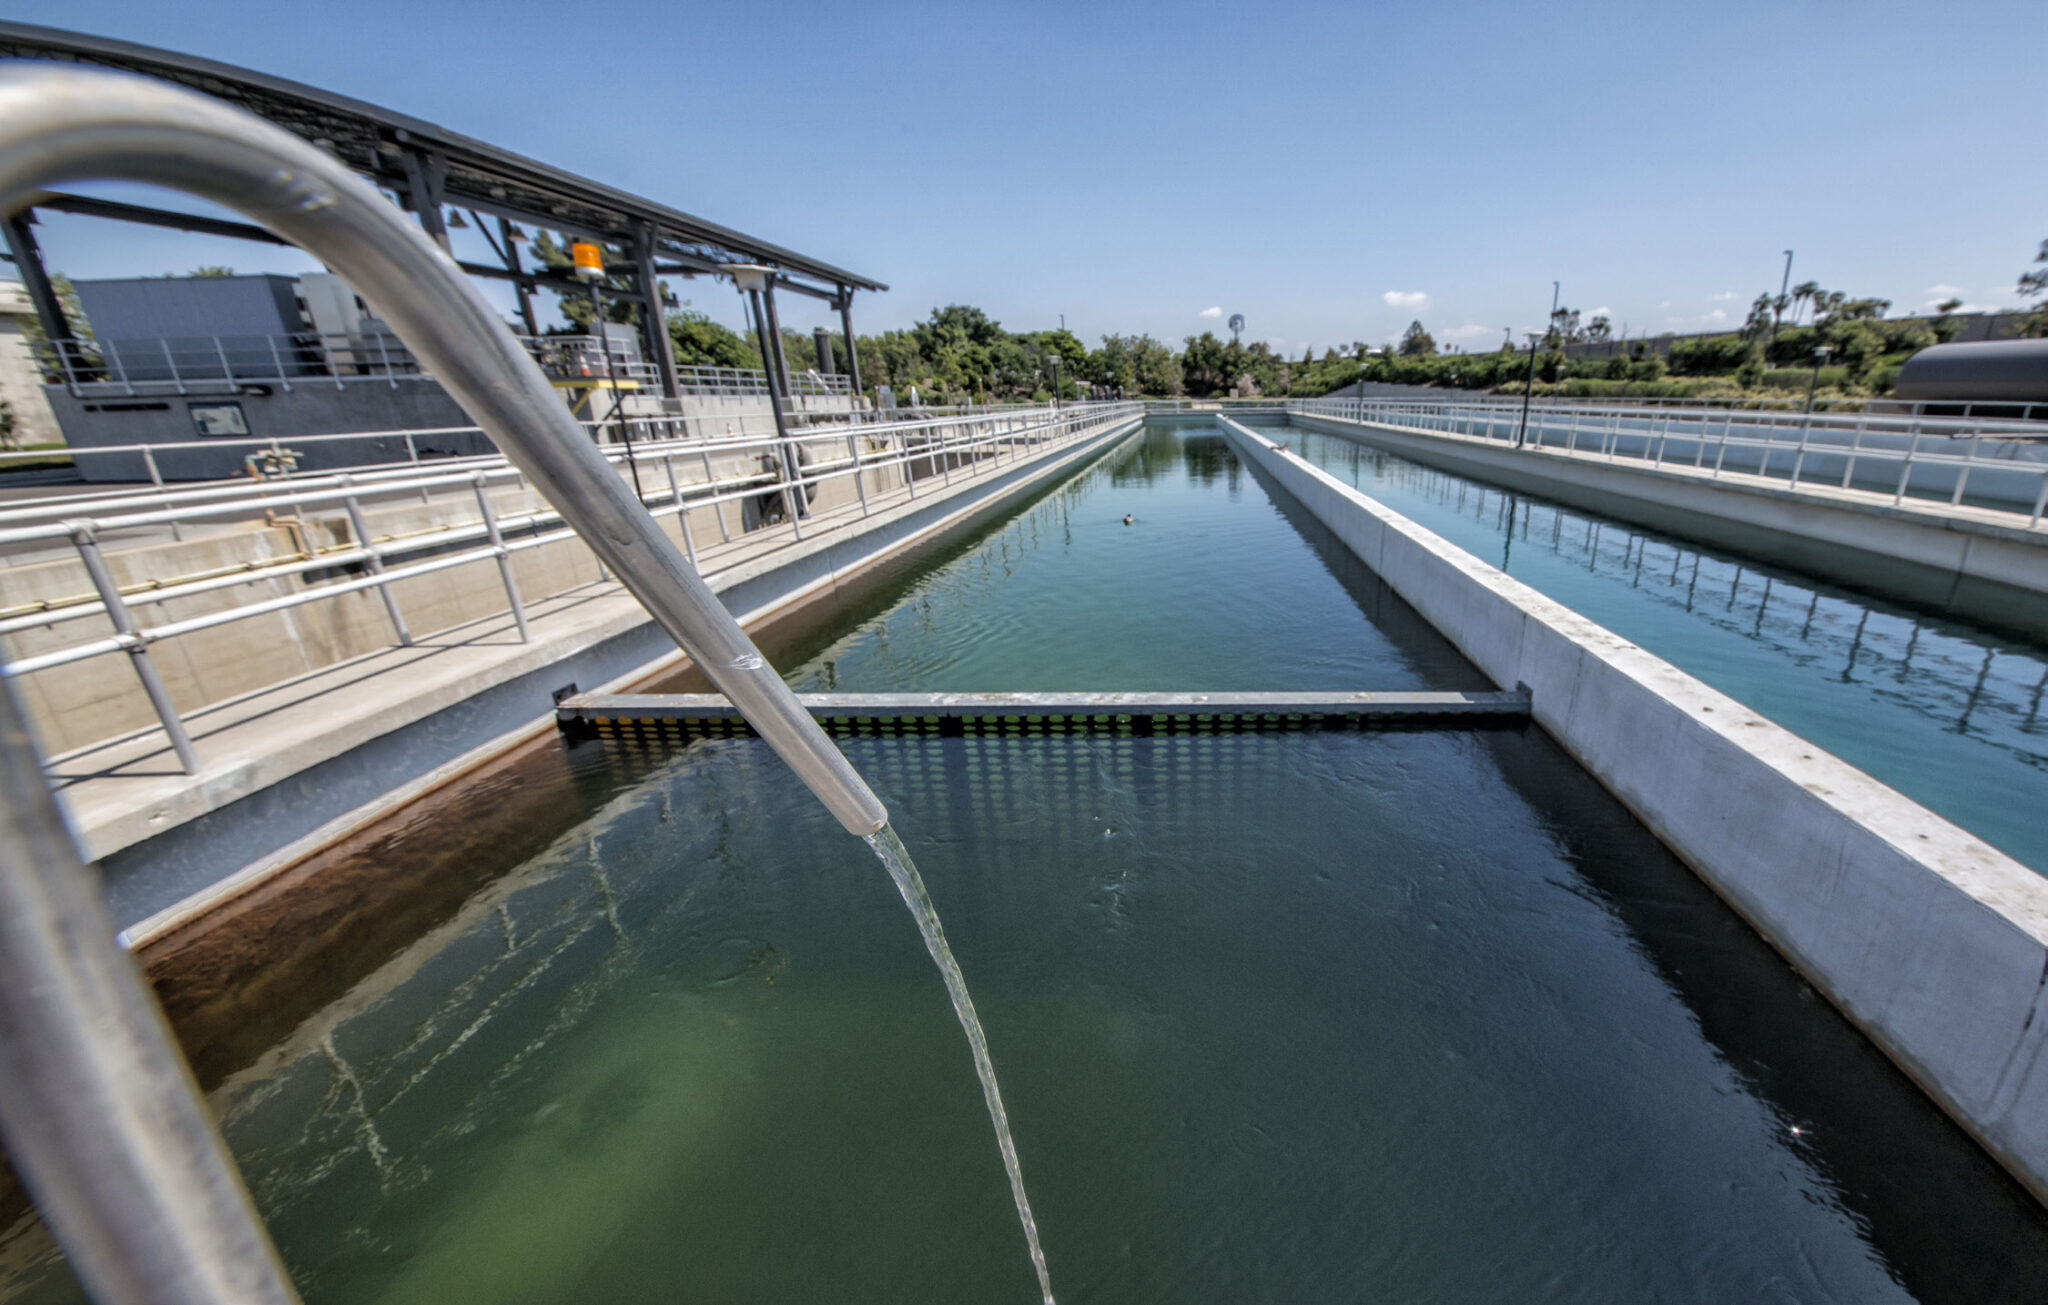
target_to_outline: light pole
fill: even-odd
[[[1060,391],[1060,372],[1061,356],[1058,352],[1054,352],[1051,358],[1053,378],[1052,399],[1052,406],[1055,413],[1059,411]]]
[[[1813,410],[1817,388],[1819,372],[1824,366],[1832,347],[1825,345],[1818,345],[1814,351],[1816,359],[1809,390],[1805,411],[1810,415]]]
[[[1525,388],[1525,399],[1514,447],[1521,448],[1525,442],[1536,370],[1537,344],[1541,336],[1532,334],[1530,338],[1530,356]],[[1559,300],[1560,282],[1554,280],[1550,322],[1554,324]]]
[[[1781,292],[1774,304],[1773,321],[1771,337],[1774,341],[1779,325],[1779,318],[1788,297],[1790,269],[1793,261],[1793,251],[1789,249],[1784,251],[1785,265],[1781,282]]]

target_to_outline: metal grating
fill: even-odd
[[[798,699],[834,737],[908,737],[1118,735],[1263,732],[1320,729],[1469,728],[1527,720],[1530,700],[1523,692],[1384,692],[1316,693],[1262,692],[1193,694],[1093,693],[943,694],[804,694]],[[633,743],[753,736],[753,731],[722,697],[715,695],[577,695],[557,704],[557,724],[572,736]]]

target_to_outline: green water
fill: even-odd
[[[1277,505],[1252,479],[1214,426],[1189,429],[1155,427],[941,565],[865,602],[778,652],[777,663],[799,691],[1314,690],[1493,687],[1293,504]]]
[[[1405,515],[1841,757],[2031,866],[2048,873],[2048,826],[2038,815],[2048,796],[2048,718],[2042,710],[2048,683],[2048,649],[1765,563],[1442,472],[1343,439],[1296,428],[1269,425],[1266,433]]]
[[[1538,730],[848,742],[922,870],[987,1029],[1056,1290],[1063,1302],[1310,1300],[1498,1301],[2029,1300],[2048,1297],[2048,1224],[2038,1207]],[[477,796],[473,814],[560,806],[564,828],[219,1091],[228,1134],[308,1301],[1035,1301],[1010,1194],[955,1014],[891,882],[760,744],[734,739],[665,752],[576,745],[554,770]],[[1014,687],[989,676],[1034,674],[1033,687],[1115,687],[1134,664],[1150,687],[1395,687],[1472,681],[1472,672],[1337,550],[1274,506],[1209,431],[1154,431],[1016,517],[790,638],[804,683],[829,674],[867,688]],[[45,1260],[13,1285],[20,1300],[67,1299],[63,1271]],[[1046,593],[1096,593],[1089,610],[1048,616]],[[940,615],[965,612],[989,635],[964,642]]]

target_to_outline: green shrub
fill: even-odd
[[[1734,334],[1696,339],[1682,339],[1673,342],[1668,359],[1672,373],[1683,375],[1712,375],[1730,372],[1742,366],[1751,351],[1751,344]]]
[[[1763,373],[1763,388],[1804,393],[1814,382],[1814,370],[1810,367],[1773,369]],[[1820,368],[1818,384],[1820,388],[1840,388],[1849,380],[1849,369],[1840,365]]]

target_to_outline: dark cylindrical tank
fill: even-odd
[[[1893,398],[1906,401],[1935,400],[2048,402],[2048,339],[2024,339],[1935,345],[1916,353],[1903,364],[1894,385]]]

